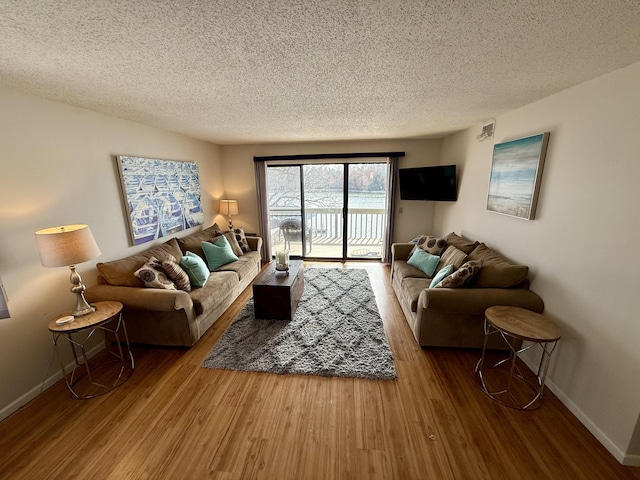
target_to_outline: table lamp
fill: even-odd
[[[220,204],[219,213],[227,216],[229,223],[229,230],[233,231],[232,219],[232,215],[238,215],[238,207],[237,200],[230,200],[224,199],[220,200]]]
[[[95,308],[88,304],[84,296],[85,287],[80,276],[76,271],[75,265],[96,258],[101,254],[89,227],[83,224],[75,224],[48,228],[36,231],[35,235],[42,265],[46,267],[55,267],[68,266],[71,271],[70,279],[72,286],[70,290],[76,295],[76,308],[71,314],[76,317],[95,312]]]

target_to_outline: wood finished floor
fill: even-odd
[[[640,479],[640,468],[622,467],[548,390],[540,409],[522,413],[497,404],[481,392],[472,373],[480,352],[451,349],[420,349],[415,342],[388,282],[388,265],[354,262],[329,266],[367,268],[396,363],[398,380],[386,381],[238,372],[200,368],[200,363],[250,296],[249,288],[191,350],[134,346],[136,368],[130,380],[109,394],[87,401],[71,399],[63,383],[57,384],[0,424],[0,478],[13,480],[61,478],[98,479],[584,479]],[[329,264],[314,263],[307,266],[325,266]]]

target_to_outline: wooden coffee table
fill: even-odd
[[[293,317],[304,288],[304,279],[302,261],[292,260],[290,264],[289,272],[280,272],[275,270],[275,261],[271,262],[267,268],[255,279],[252,286],[254,302],[255,318],[266,319],[291,320]]]

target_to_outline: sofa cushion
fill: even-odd
[[[135,277],[139,280],[143,282],[146,287],[172,290],[176,290],[176,285],[169,279],[164,270],[160,261],[155,257],[151,257],[143,266],[134,273]]]
[[[410,305],[411,312],[416,312],[417,310],[418,298],[423,290],[429,287],[431,279],[425,278],[417,278],[407,277],[402,282],[402,293],[404,297],[404,303]]]
[[[416,249],[421,249],[430,254],[440,256],[447,246],[447,242],[443,239],[436,237],[424,235],[421,235],[416,242],[411,254],[415,253]]]
[[[237,275],[232,272],[217,272],[210,274],[205,286],[203,288],[195,289],[189,294],[193,302],[195,313],[200,315],[214,308],[223,302],[226,297],[233,293],[234,288],[239,282]]]
[[[215,270],[217,272],[227,271],[234,272],[238,277],[241,280],[249,275],[255,275],[254,269],[255,270],[260,268],[260,256],[258,252],[254,252],[252,251],[242,256],[236,261],[227,264],[220,267]]]
[[[185,256],[183,256],[179,262],[179,264],[188,275],[192,286],[197,287],[203,287],[206,283],[210,275],[209,269],[202,258],[192,252],[187,252]]]
[[[443,280],[454,272],[454,266],[452,265],[447,265],[438,272],[430,283],[429,288],[433,288]]]
[[[453,265],[453,269],[456,270],[464,263],[467,258],[467,254],[452,245],[448,245],[441,257],[439,265],[437,270],[438,272],[443,268],[449,265]]]
[[[471,282],[472,286],[485,288],[489,287],[498,288],[509,288],[518,285],[526,279],[528,272],[528,267],[526,266],[515,264],[489,248],[482,242],[468,257],[469,260],[482,260],[483,264],[481,269]]]
[[[457,235],[455,232],[452,232],[447,235],[444,238],[448,245],[452,245],[467,254],[469,254],[479,245],[479,241],[472,241],[462,236]]]
[[[234,253],[226,237],[224,235],[219,237],[213,242],[202,242],[202,246],[210,272],[216,269],[219,267],[238,260],[238,258]]]
[[[481,269],[483,263],[482,260],[473,260],[465,263],[457,270],[453,273],[445,278],[437,284],[436,284],[434,288],[458,288],[468,283],[475,276],[476,276]]]
[[[178,239],[178,244],[183,255],[190,251],[205,259],[201,244],[204,241],[210,241],[218,235],[223,233],[215,222],[212,226],[182,238]]]
[[[393,266],[394,270],[393,275],[401,280],[403,278],[411,277],[416,278],[429,278],[425,273],[417,268],[410,265],[405,261],[399,260],[394,262]]]
[[[191,291],[191,286],[189,276],[180,266],[177,259],[171,255],[168,255],[162,262],[162,267],[169,279],[175,284],[177,288],[188,292]]]
[[[435,271],[436,267],[437,267],[440,260],[439,256],[428,253],[420,248],[418,247],[407,261],[407,264],[417,268],[424,272],[427,276],[431,277]]]
[[[165,259],[167,255],[171,255],[176,258],[180,258],[182,253],[175,238],[173,238],[164,243],[134,255],[122,259],[106,262],[98,263],[96,266],[101,275],[108,284],[118,286],[143,287],[144,283],[136,278],[134,273],[146,263],[151,257],[155,257],[161,261]]]

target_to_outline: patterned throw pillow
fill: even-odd
[[[457,288],[469,282],[480,270],[482,266],[482,260],[478,261],[470,261],[463,264],[460,268],[437,284],[434,288]]]
[[[453,265],[455,271],[466,261],[467,255],[462,251],[451,245],[449,245],[444,252],[441,257],[440,263],[438,267],[438,271],[445,267],[449,265]]]
[[[176,258],[171,255],[168,255],[162,262],[162,267],[169,279],[173,281],[177,288],[188,292],[191,291],[191,287],[188,274],[180,267]]]
[[[247,253],[251,251],[250,247],[246,238],[245,231],[241,228],[237,228],[233,230],[235,237],[243,252]]]
[[[156,257],[152,256],[143,266],[134,273],[137,278],[144,283],[146,287],[163,289],[176,290],[175,284],[168,278],[163,269],[161,262]]]
[[[447,242],[443,239],[436,237],[421,235],[418,239],[414,247],[411,252],[412,255],[415,251],[415,250],[419,248],[428,253],[432,255],[440,256],[447,246]]]

